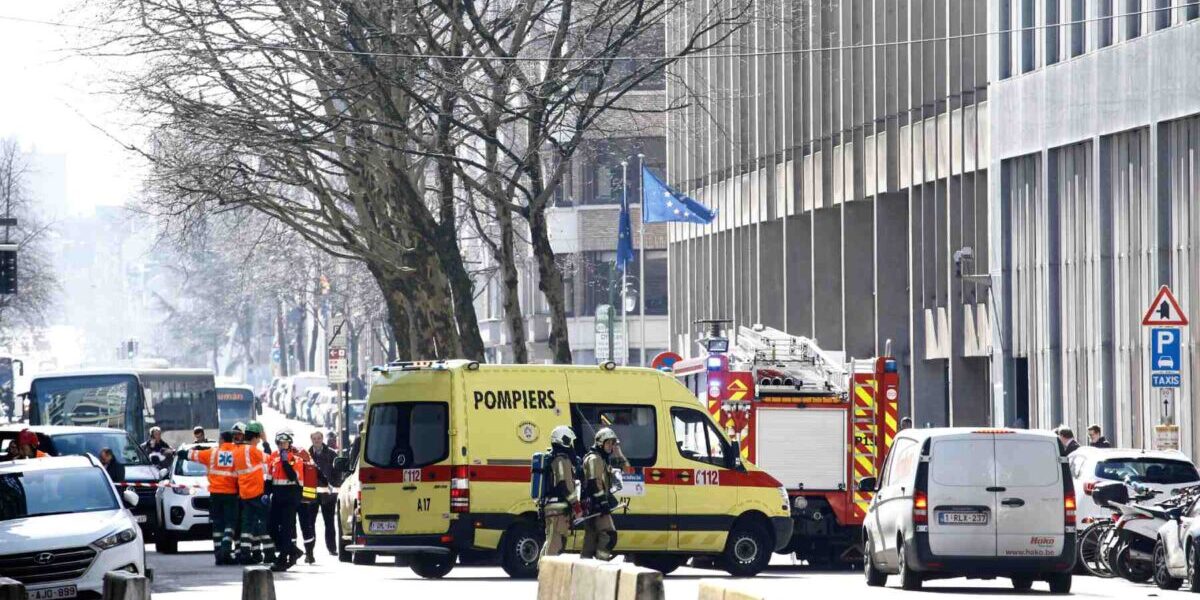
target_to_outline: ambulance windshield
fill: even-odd
[[[365,458],[367,463],[377,467],[410,469],[423,467],[443,461],[448,457],[448,404],[441,402],[414,402],[376,405],[371,410],[366,438]]]

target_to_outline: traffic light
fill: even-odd
[[[16,294],[18,290],[17,267],[17,244],[0,244],[0,294]]]

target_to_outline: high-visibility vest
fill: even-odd
[[[239,449],[237,445],[232,443],[222,443],[218,448],[192,449],[188,459],[206,465],[208,469],[207,474],[210,494],[236,494],[238,490],[238,473],[235,467],[235,456]]]
[[[268,472],[274,486],[295,485],[304,485],[304,466],[307,461],[307,454],[302,451],[288,450],[288,462],[292,467],[298,479],[295,483],[289,479],[283,467],[283,458],[280,450],[275,450],[268,459]]]
[[[316,499],[317,495],[318,473],[315,463],[310,460],[304,464],[302,481],[303,485],[302,496],[303,500],[308,501],[312,501]]]
[[[246,444],[241,444],[234,455],[235,470],[238,478],[238,491],[241,499],[252,499],[261,496],[264,491],[264,472],[265,462],[262,452],[256,445]]]

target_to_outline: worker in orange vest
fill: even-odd
[[[235,469],[235,456],[240,448],[233,441],[232,431],[221,432],[221,443],[216,447],[198,446],[190,449],[187,459],[206,466],[210,499],[210,516],[213,534],[215,562],[217,566],[233,564],[233,535],[239,512],[238,473]]]
[[[236,432],[240,426],[244,434],[243,440],[234,456],[234,469],[238,474],[238,487],[241,514],[238,556],[240,564],[257,564],[275,561],[275,547],[267,535],[267,517],[270,500],[269,495],[265,494],[265,458],[259,446],[258,439],[262,431],[261,424],[252,421],[248,426],[239,423],[234,426]]]
[[[278,552],[278,558],[272,566],[272,571],[287,571],[303,554],[295,545],[297,513],[301,503],[304,472],[305,466],[310,460],[306,451],[293,449],[292,444],[293,439],[291,432],[285,429],[276,434],[275,439],[277,448],[268,458],[268,471],[271,480],[272,496],[270,514],[270,526]]]

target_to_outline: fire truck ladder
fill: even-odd
[[[814,340],[800,336],[794,336],[780,330],[759,325],[752,327],[738,326],[734,355],[739,362],[748,363],[758,384],[758,394],[763,395],[832,395],[845,394],[848,390],[849,374],[840,357],[822,350]],[[758,372],[759,368],[767,368],[784,374],[783,376],[759,379]]]

